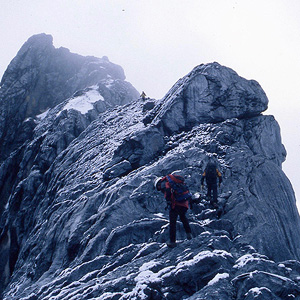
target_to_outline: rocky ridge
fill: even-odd
[[[105,84],[109,85],[110,81],[117,82],[124,82],[125,78],[124,72],[121,67],[110,62],[107,57],[100,58],[92,57],[86,57],[71,53],[68,49],[64,48],[56,49],[53,45],[53,40],[52,36],[44,34],[40,34],[31,37],[22,47],[16,56],[9,65],[1,81],[0,98],[0,157],[1,161],[9,156],[10,153],[15,150],[23,144],[27,138],[32,139],[33,135],[34,122],[32,118],[54,107],[74,94],[74,93],[93,85],[102,83],[101,89],[105,89]],[[115,104],[127,104],[126,93],[117,95],[109,88],[108,102]],[[135,98],[137,97],[137,91],[127,82],[127,87]]]
[[[32,130],[20,144],[15,144],[3,159],[0,175],[1,209],[1,230],[0,247],[3,299],[248,299],[300,299],[300,269],[299,256],[300,222],[292,186],[281,169],[286,153],[281,141],[280,129],[274,117],[260,114],[267,109],[268,99],[258,83],[241,78],[236,72],[217,63],[198,66],[174,85],[163,99],[142,101],[134,89],[119,76],[119,68],[84,84],[76,91],[61,97],[42,116],[38,110],[32,116]],[[211,209],[205,199],[194,205],[189,214],[194,239],[186,241],[182,226],[178,223],[178,247],[169,250],[165,244],[168,238],[168,215],[163,197],[153,189],[153,178],[179,169],[186,178],[192,193],[204,195],[200,190],[200,175],[206,163],[207,154],[217,154],[224,181],[219,199],[219,210]],[[20,72],[6,73],[2,82],[15,83],[13,75]],[[1,86],[1,99],[12,99]],[[81,77],[84,82],[85,75],[79,76],[77,68],[69,78]],[[29,47],[33,53],[42,46],[34,44]],[[55,67],[56,61],[49,55],[48,64]],[[18,54],[12,68],[18,71]],[[16,95],[20,87],[16,86],[9,92]],[[34,85],[28,89],[30,94],[36,93]],[[46,39],[43,34],[38,40]]]

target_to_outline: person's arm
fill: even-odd
[[[218,179],[219,177],[219,187],[221,185],[222,181],[222,176],[219,170],[217,169],[216,168]]]
[[[201,186],[203,189],[204,181],[204,180],[206,176],[206,173],[205,170],[201,177]]]
[[[165,189],[165,196],[167,203],[171,203],[172,198],[172,194],[171,189],[169,182],[166,182]]]
[[[170,186],[168,182],[164,182],[164,194],[167,204],[168,205],[164,208],[167,209],[165,210],[170,209],[172,202],[172,194]]]

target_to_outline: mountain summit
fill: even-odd
[[[0,110],[1,114],[0,131],[0,161],[7,157],[10,152],[21,146],[34,127],[30,118],[33,118],[49,109],[54,107],[71,96],[76,92],[96,84],[100,82],[108,84],[110,80],[118,81],[120,82],[125,80],[124,70],[121,67],[110,62],[107,57],[100,58],[90,57],[85,57],[72,53],[66,48],[54,49],[52,36],[44,34],[40,34],[31,37],[21,48],[6,70],[0,84]],[[127,83],[129,90],[133,91],[133,97],[136,98],[138,94],[136,90]],[[119,99],[113,100],[121,104],[125,104],[127,100],[123,100],[127,97],[125,95],[123,99]]]
[[[1,81],[0,98],[0,163],[0,285],[3,299],[44,300],[99,299],[223,299],[300,299],[300,220],[292,186],[281,168],[287,154],[281,142],[280,129],[274,117],[262,114],[267,108],[268,98],[256,81],[243,79],[234,71],[217,63],[199,65],[178,81],[162,99],[141,99],[132,85],[126,81],[122,68],[112,63],[106,58],[83,57],[63,48],[55,49],[50,35],[41,34],[30,38],[24,45],[10,64]],[[198,197],[188,215],[193,237],[187,241],[182,225],[178,223],[177,247],[170,249],[165,245],[168,240],[168,213],[163,195],[153,188],[153,179],[179,169],[191,192]],[[223,180],[218,199],[218,209],[209,207],[202,190],[200,180],[208,158],[216,155]]]

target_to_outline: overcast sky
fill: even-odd
[[[111,61],[123,67],[127,78],[140,92],[144,90],[149,97],[161,98],[177,80],[185,75],[197,65],[215,61],[236,71],[240,76],[258,81],[269,98],[269,108],[266,114],[273,114],[279,123],[284,144],[288,153],[287,159],[283,166],[284,170],[292,183],[300,206],[300,182],[298,174],[300,170],[300,113],[300,0],[123,0],[0,0],[0,38],[2,46],[0,57],[0,77],[25,41],[32,35],[44,32],[53,36],[55,47],[67,47],[72,52],[84,55],[92,55],[97,57],[108,56]]]

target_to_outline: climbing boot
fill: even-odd
[[[167,246],[170,248],[175,248],[176,246],[176,242],[167,242]]]
[[[187,239],[190,240],[193,238],[192,234],[191,233],[187,233]]]

